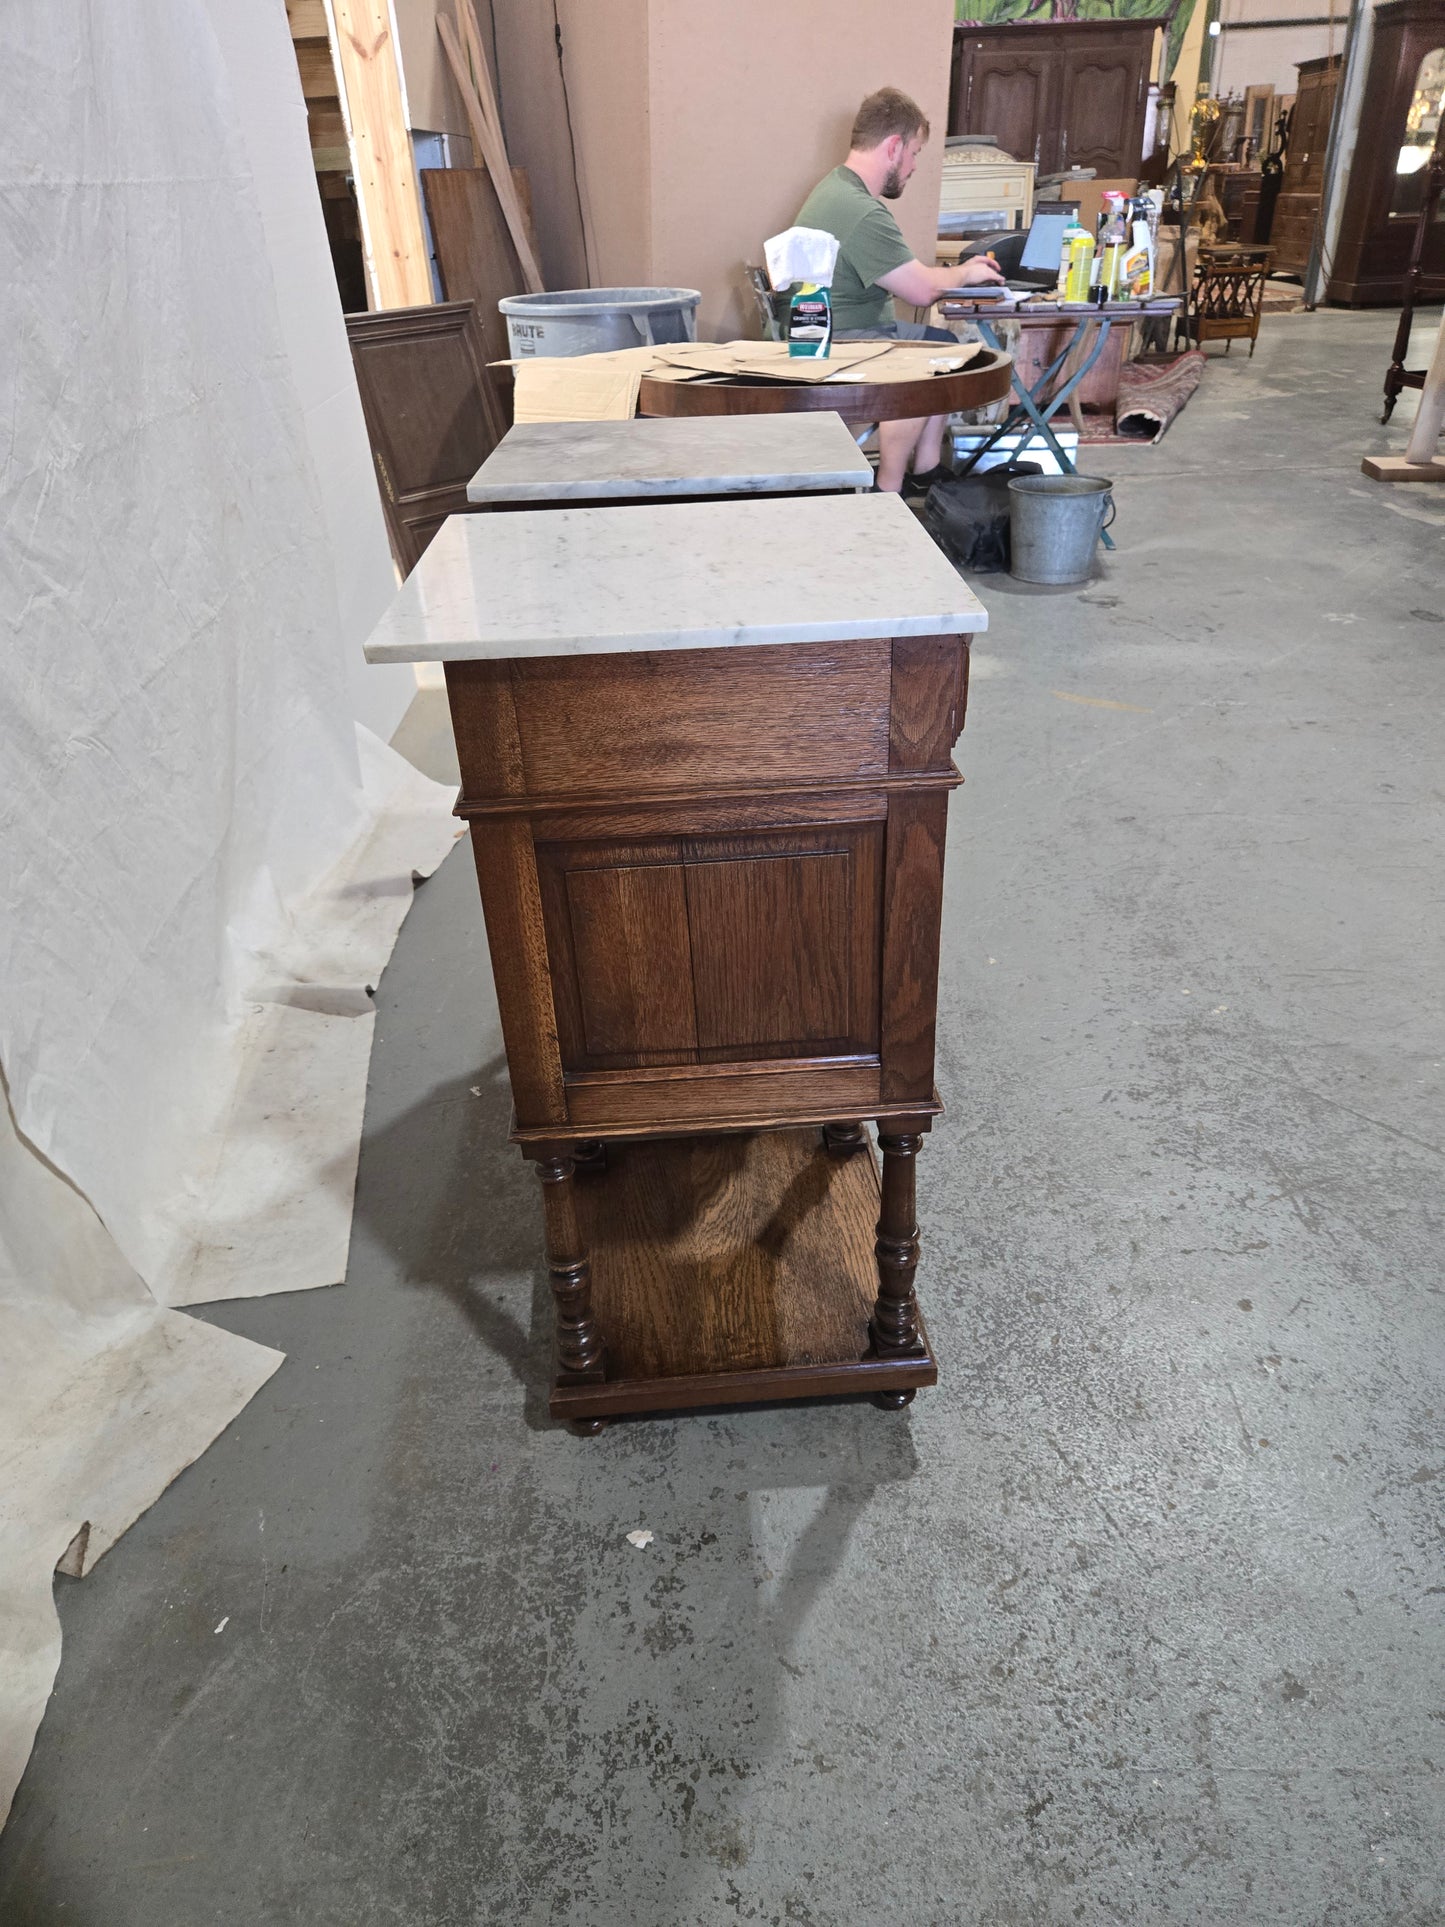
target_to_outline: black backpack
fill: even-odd
[[[924,518],[935,541],[961,571],[977,574],[1007,571],[1010,565],[1010,501],[1007,484],[1013,477],[1044,472],[1038,463],[1017,461],[998,467],[940,479],[931,486],[924,501]]]

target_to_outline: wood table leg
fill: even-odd
[[[578,1224],[574,1190],[574,1161],[567,1147],[562,1147],[536,1160],[543,1200],[545,1253],[556,1310],[558,1384],[600,1381],[606,1378],[606,1351],[592,1311],[590,1263]],[[600,1423],[587,1429],[602,1429]]]
[[[877,1353],[886,1357],[915,1354],[922,1350],[919,1338],[914,1278],[919,1258],[915,1180],[916,1158],[924,1140],[921,1133],[902,1133],[882,1125],[878,1138],[882,1159],[881,1206],[875,1247],[880,1286],[869,1330]]]

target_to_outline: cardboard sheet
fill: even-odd
[[[630,420],[636,412],[642,370],[637,364],[619,366],[612,356],[535,358],[514,363],[514,421],[521,423],[609,420]]]

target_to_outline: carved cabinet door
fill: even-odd
[[[1060,167],[1093,167],[1100,178],[1135,178],[1141,165],[1148,76],[1144,45],[1136,38],[1116,46],[1094,44],[1063,67],[1059,115],[1060,137]]]
[[[1045,172],[1056,165],[1049,101],[1055,82],[1056,59],[1052,50],[1043,46],[997,47],[970,36],[962,41],[957,131],[987,132],[995,137],[1003,151],[1018,159],[1031,160]]]

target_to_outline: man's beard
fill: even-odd
[[[881,192],[881,197],[886,199],[893,200],[900,198],[904,188],[904,182],[901,177],[899,168],[896,166],[889,171],[882,185]]]

